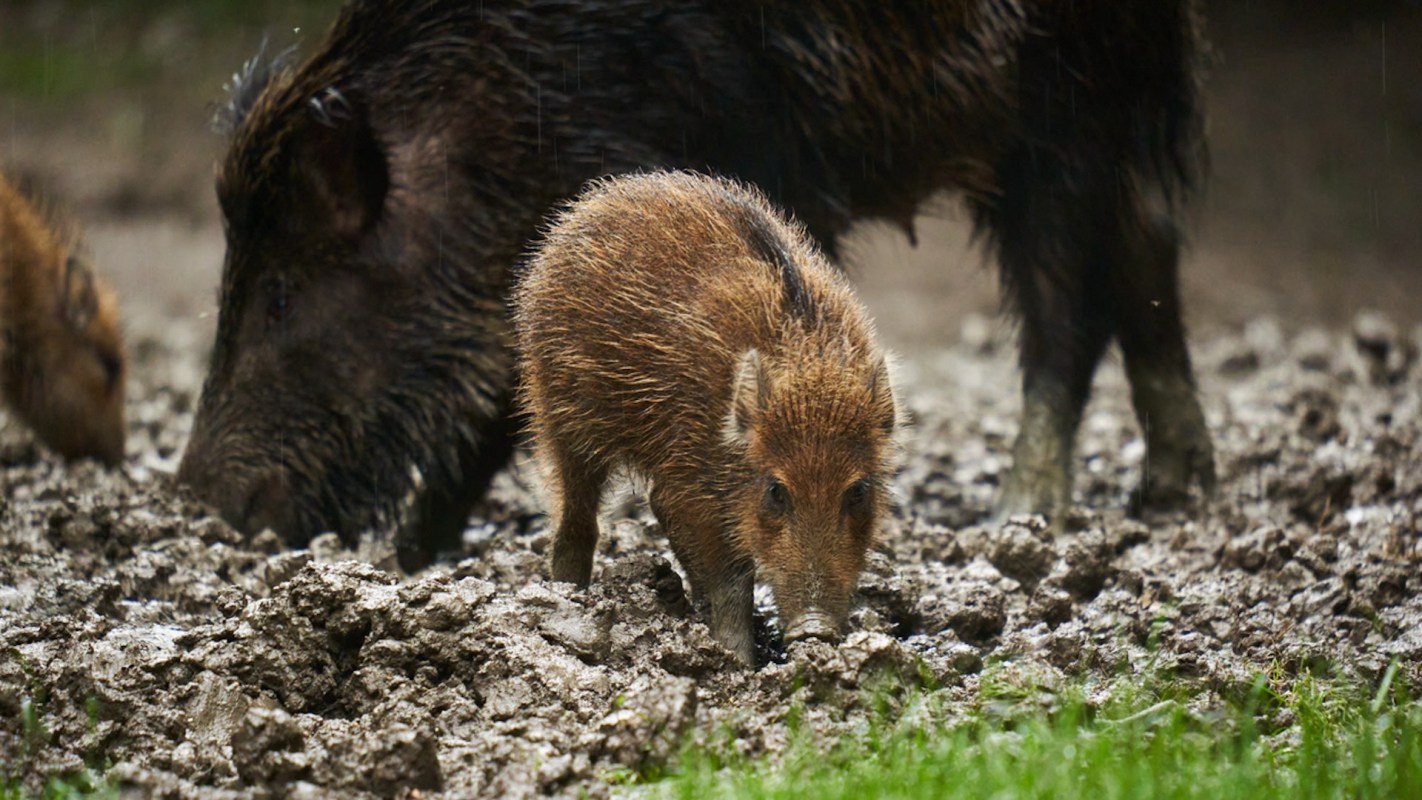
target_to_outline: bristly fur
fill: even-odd
[[[725,191],[724,196],[731,212],[730,216],[742,237],[753,253],[767,263],[775,266],[783,283],[786,307],[808,325],[814,325],[817,312],[811,294],[807,291],[798,267],[787,248],[787,244],[765,213],[763,204],[747,202],[747,197],[764,198],[755,187],[742,186],[740,192]]]
[[[553,557],[553,579],[586,583],[591,568],[598,502],[607,473],[623,467],[650,480],[653,508],[695,590],[711,599],[713,633],[749,662],[750,577],[758,566],[769,579],[788,628],[808,618],[831,620],[836,632],[848,615],[848,598],[888,503],[886,491],[895,461],[898,410],[888,368],[867,313],[843,279],[819,254],[805,233],[778,215],[759,192],[743,185],[684,172],[658,172],[596,182],[562,215],[536,249],[513,297],[528,424],[547,463],[560,508]],[[778,481],[786,507],[765,511],[765,488]]]
[[[228,99],[214,111],[211,126],[214,131],[226,137],[232,136],[240,127],[263,93],[276,77],[288,71],[295,60],[297,49],[295,44],[268,57],[269,40],[264,37],[255,54],[242,64],[222,88]]]

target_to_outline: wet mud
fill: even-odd
[[[172,489],[201,378],[200,334],[178,323],[134,342],[127,464],[122,471],[59,463],[11,419],[0,424],[0,755],[32,790],[49,774],[92,767],[145,795],[164,797],[399,797],[618,794],[627,778],[673,767],[687,738],[772,758],[788,745],[791,719],[826,742],[861,729],[873,715],[919,691],[942,692],[950,708],[978,703],[989,679],[1047,688],[1083,681],[1103,685],[1162,673],[1191,683],[1203,699],[1237,697],[1262,670],[1288,677],[1310,671],[1375,682],[1395,659],[1412,686],[1422,686],[1422,333],[1365,313],[1350,328],[1290,333],[1268,318],[1192,343],[1222,479],[1217,497],[1178,512],[1133,518],[1123,511],[1147,463],[1119,365],[1104,368],[1079,438],[1076,506],[1054,529],[1031,517],[993,528],[984,522],[1008,460],[1019,404],[1012,346],[990,324],[970,319],[955,346],[905,360],[902,383],[915,426],[895,489],[899,506],[864,576],[846,640],[782,647],[768,595],[759,596],[762,669],[747,672],[716,644],[691,604],[670,550],[634,491],[607,505],[592,588],[584,592],[545,580],[549,536],[535,470],[525,461],[503,477],[466,532],[464,551],[415,576],[399,575],[389,543],[372,534],[350,549],[329,534],[291,552],[269,533],[245,539]]]

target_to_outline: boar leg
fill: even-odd
[[[552,580],[573,583],[583,589],[589,584],[599,530],[597,517],[604,485],[608,471],[605,465],[590,462],[576,455],[560,449],[554,454],[553,473],[554,490],[559,498],[558,519],[551,559]]]
[[[1118,332],[1137,417],[1148,445],[1140,484],[1132,506],[1169,507],[1187,500],[1191,482],[1198,480],[1207,494],[1213,491],[1216,480],[1212,445],[1198,398],[1185,339],[1178,288],[1179,241],[1175,224],[1167,215],[1152,215],[1136,207],[1122,213],[1123,232],[1112,240],[1117,251],[1114,258],[1113,293],[1117,308]]]
[[[1095,203],[1064,187],[1077,185],[1076,179],[1026,156],[1013,161],[1003,178],[1006,193],[995,205],[979,211],[997,240],[1001,270],[1008,297],[1021,317],[1020,359],[1023,372],[1023,405],[1020,430],[1013,448],[1013,466],[1005,482],[997,513],[999,520],[1018,513],[1052,513],[1069,502],[1074,439],[1097,364],[1113,332],[1106,291],[1105,268],[1098,244],[1103,226]]]
[[[461,440],[458,452],[458,480],[452,483],[429,485],[418,497],[409,519],[397,537],[397,555],[401,568],[409,572],[427,567],[441,551],[459,551],[463,544],[463,534],[475,505],[484,497],[495,475],[511,458],[516,441],[517,425],[512,416],[504,416],[486,426],[477,445]]]

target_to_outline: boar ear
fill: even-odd
[[[293,180],[303,193],[303,208],[300,214],[317,229],[325,228],[345,237],[355,237],[379,220],[389,186],[388,164],[382,148],[377,140],[361,103],[331,87],[308,101],[308,114],[293,151]]]
[[[731,407],[726,420],[724,437],[727,443],[745,445],[750,427],[755,423],[768,400],[770,390],[769,379],[765,371],[758,351],[752,348],[742,354],[737,364],[732,394]]]
[[[892,435],[898,423],[898,412],[892,382],[888,357],[881,355],[869,379],[871,409],[880,428],[886,433]]]

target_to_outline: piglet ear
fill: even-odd
[[[758,351],[752,348],[743,353],[737,363],[732,394],[731,408],[726,421],[724,437],[728,443],[743,445],[747,442],[749,429],[756,423],[767,404],[770,392],[769,379]]]
[[[66,260],[64,268],[64,280],[62,288],[61,305],[62,314],[71,327],[77,330],[84,330],[96,314],[98,305],[98,297],[92,272],[79,256],[71,254]]]
[[[884,432],[892,435],[896,428],[899,416],[887,357],[881,355],[869,380],[870,400],[871,408],[880,427]]]
[[[307,102],[307,115],[294,142],[291,166],[293,182],[300,192],[295,217],[317,229],[328,230],[341,237],[352,238],[367,230],[379,220],[389,188],[389,174],[386,156],[371,127],[364,104],[331,86]]]

